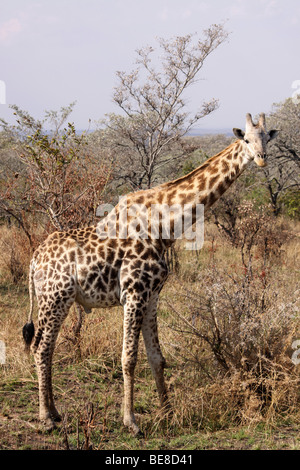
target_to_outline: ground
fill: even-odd
[[[44,433],[38,421],[37,384],[32,364],[32,378],[20,378],[1,384],[0,443],[0,450],[20,450],[33,449],[46,450],[77,449],[110,450],[221,450],[300,450],[299,426],[289,420],[275,426],[259,424],[254,426],[239,426],[216,430],[202,429],[191,431],[187,426],[186,433],[180,434],[174,425],[170,425],[158,415],[158,403],[154,388],[152,398],[147,390],[147,383],[150,378],[148,371],[141,371],[137,380],[137,390],[136,403],[137,415],[145,434],[143,438],[135,438],[129,435],[122,423],[121,411],[122,401],[122,380],[121,371],[111,364],[104,367],[99,366],[99,362],[94,359],[61,366],[54,376],[55,390],[58,406],[62,413],[62,421],[52,433]]]

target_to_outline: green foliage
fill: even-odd
[[[71,163],[72,159],[80,157],[78,151],[82,145],[87,145],[84,139],[84,134],[78,137],[73,123],[68,123],[67,128],[64,128],[62,133],[59,135],[51,135],[44,133],[41,128],[36,129],[32,135],[27,135],[25,142],[25,147],[28,152],[28,157],[38,166],[41,171],[45,171],[44,163],[46,159],[46,156],[51,159],[52,164],[56,167],[57,171]],[[70,146],[70,140],[72,140],[72,146]]]
[[[300,191],[298,190],[289,190],[283,195],[282,199],[282,203],[284,207],[286,213],[290,218],[295,219],[300,219]]]
[[[180,173],[182,176],[186,175],[193,171],[200,164],[197,162],[195,162],[189,159],[183,164],[182,169]]]

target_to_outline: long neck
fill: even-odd
[[[204,206],[204,210],[212,206],[241,174],[243,172],[250,160],[245,144],[241,141],[236,141],[224,150],[208,160],[197,169],[185,176],[161,186],[161,193],[157,193],[162,204],[167,204],[168,207],[180,207],[185,210],[178,210],[178,217],[174,214],[171,220],[171,235],[170,240],[165,240],[164,245],[167,247],[175,241],[176,235],[176,227],[184,227],[184,232],[186,235],[196,222],[196,230],[191,232],[193,237],[199,238],[199,227],[203,226],[203,212],[201,208]],[[200,240],[202,236],[200,232]]]
[[[171,182],[165,184],[160,187],[164,195],[163,202],[170,205],[175,204],[203,204],[206,209],[216,202],[222,195],[241,174],[244,170],[249,162],[245,146],[243,142],[238,140],[216,155],[212,157],[199,167],[187,175]]]

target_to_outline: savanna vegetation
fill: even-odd
[[[74,103],[57,111],[46,112],[43,120],[38,120],[16,106],[11,107],[15,117],[14,126],[3,121],[0,136],[0,337],[1,342],[0,387],[0,449],[299,449],[299,363],[296,343],[300,338],[299,300],[300,264],[299,250],[300,222],[300,104],[290,99],[275,105],[267,117],[269,127],[280,129],[280,135],[269,147],[269,165],[263,169],[250,167],[206,215],[204,247],[199,251],[187,251],[180,240],[168,255],[170,275],[160,297],[159,310],[159,331],[162,348],[167,361],[166,374],[173,414],[166,417],[159,411],[158,398],[142,341],[136,371],[136,412],[144,433],[144,439],[132,438],[122,424],[122,404],[123,386],[121,362],[122,338],[122,308],[94,309],[88,316],[73,308],[62,328],[55,351],[53,377],[54,391],[63,419],[57,430],[48,435],[40,431],[38,420],[38,386],[33,357],[25,355],[21,332],[29,309],[27,266],[34,249],[52,231],[96,223],[99,204],[116,202],[119,196],[133,190],[149,187],[187,173],[229,144],[233,138],[224,135],[188,136],[188,130],[219,105],[215,99],[204,104],[196,115],[188,116],[183,93],[195,80],[207,56],[228,38],[222,25],[212,25],[198,42],[189,36],[159,43],[164,59],[158,72],[152,64],[153,47],[137,51],[137,69],[128,74],[118,72],[119,84],[115,90],[114,101],[123,113],[106,116],[96,130],[78,133],[70,119]]]

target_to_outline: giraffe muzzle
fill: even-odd
[[[257,155],[254,159],[255,163],[260,167],[265,167],[267,164],[266,159],[266,155],[259,155],[261,154]]]

